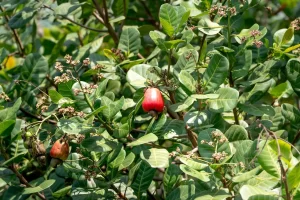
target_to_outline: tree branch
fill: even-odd
[[[109,20],[108,12],[106,4],[106,1],[103,1],[103,5],[104,13],[102,10],[97,0],[93,0],[93,4],[94,4],[97,11],[101,17],[100,19],[99,15],[97,18],[97,13],[94,12],[93,14],[99,21],[105,25],[108,30],[109,33],[113,39],[115,44],[117,45],[119,41],[119,39],[114,29],[110,23]]]

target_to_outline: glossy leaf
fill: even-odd
[[[217,113],[229,111],[236,107],[238,101],[239,93],[236,89],[230,88],[220,88],[217,92],[218,95],[219,93],[219,97],[216,99],[211,99],[207,101],[209,108],[214,112],[219,112]]]
[[[140,154],[141,159],[142,159],[148,163],[152,168],[167,168],[169,165],[169,153],[166,149],[162,149],[152,148],[148,150],[143,150]]]
[[[143,144],[148,143],[154,142],[158,140],[158,138],[155,134],[151,133],[150,133],[148,134],[147,134],[130,143],[129,142],[128,146],[135,146]]]
[[[206,90],[206,92],[212,91],[218,89],[219,86],[224,82],[227,77],[228,72],[229,68],[229,63],[227,58],[219,54],[214,54],[212,57],[206,70],[204,73],[203,78],[203,82],[204,86],[203,86]]]
[[[135,56],[139,51],[139,49],[141,45],[140,33],[139,33],[138,29],[129,27],[123,30],[121,35],[119,44],[118,48],[124,52],[125,52],[126,55],[130,55],[132,52]]]

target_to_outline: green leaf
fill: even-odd
[[[174,164],[171,164],[167,169],[164,174],[163,182],[164,188],[166,192],[167,193],[171,191],[175,186],[182,178],[181,173],[182,175],[182,172],[178,166]]]
[[[288,82],[290,81],[286,81],[286,82],[279,84],[277,86],[270,88],[269,92],[271,95],[279,100],[282,98],[288,98],[293,92],[293,90],[290,83]]]
[[[150,185],[155,173],[156,169],[150,167],[146,162],[142,162],[139,166],[136,176],[133,183],[132,183],[131,187],[135,192],[136,195],[137,193],[138,199],[142,194],[143,192],[147,190]]]
[[[251,179],[247,181],[247,184],[250,185],[264,189],[272,189],[278,184],[280,180],[277,178],[269,174],[265,171],[263,171],[258,175],[257,175]]]
[[[0,110],[0,121],[11,120],[15,120],[16,118],[17,111],[18,111],[21,105],[22,101],[20,97],[19,97],[12,107],[11,107],[4,109]]]
[[[20,153],[16,155],[15,155],[1,164],[1,166],[8,166],[12,164],[13,163],[19,163],[27,153],[27,151],[25,152]]]
[[[181,71],[178,76],[180,82],[185,89],[186,90],[191,94],[196,92],[196,82],[192,76],[191,77],[190,73],[184,70],[181,70]]]
[[[121,35],[120,40],[118,47],[121,51],[126,52],[124,53],[128,56],[132,53],[135,55],[137,55],[139,51],[141,44],[140,34],[137,28],[134,28],[130,27],[123,30]]]
[[[23,194],[30,194],[40,192],[48,188],[55,183],[55,180],[49,179],[51,180],[46,180],[43,182],[38,186],[29,188],[25,188]]]
[[[167,168],[169,165],[169,153],[166,149],[162,149],[153,148],[149,149],[148,149],[141,151],[140,155],[141,159],[146,161],[152,168]]]
[[[300,61],[297,59],[290,59],[287,64],[286,67],[287,78],[289,82],[290,82],[293,89],[298,96],[300,96]]]
[[[127,73],[126,78],[129,83],[136,89],[143,88],[147,86],[145,84],[147,79],[149,79],[155,82],[156,80],[157,82],[158,78],[156,74],[151,73],[149,69],[153,67],[150,65],[142,64],[138,64],[140,65],[133,66]]]
[[[80,4],[78,3],[74,4],[67,2],[68,3],[63,3],[58,6],[54,9],[54,13],[57,15],[68,16],[66,15],[70,14],[75,11],[83,5],[85,3],[80,3]]]
[[[190,96],[193,98],[202,100],[209,99],[217,99],[219,96],[219,94],[194,94]]]
[[[113,135],[117,138],[123,138],[127,137],[127,136],[129,132],[129,127],[128,123],[127,123],[120,125],[118,128],[114,129]]]
[[[95,136],[86,139],[82,141],[81,146],[89,150],[90,151],[101,152],[105,152],[112,151],[115,147],[116,149],[117,145],[116,142],[109,140],[108,140],[101,136]]]
[[[54,192],[52,195],[53,197],[57,198],[61,198],[66,196],[71,190],[72,186],[70,185],[71,186],[67,186],[59,190]]]
[[[278,196],[264,195],[259,194],[251,196],[248,200],[278,200]]]
[[[255,116],[261,116],[266,115],[273,116],[275,115],[275,111],[273,107],[269,105],[259,104],[251,104],[247,103],[245,104],[238,104],[238,107],[242,110],[248,114]]]
[[[276,141],[274,138],[273,140],[272,140],[268,143],[271,148],[278,154],[279,152],[278,153],[278,148],[277,144],[278,141],[278,144],[280,148],[280,152],[282,156],[281,158],[284,159],[289,162],[290,161],[291,161],[293,155],[292,154],[292,148],[291,144],[287,142],[282,139],[277,139],[277,142]]]
[[[172,104],[170,107],[171,110],[175,112],[179,112],[184,110],[188,108],[194,103],[195,99],[188,97],[184,102],[180,103]]]
[[[225,133],[226,138],[231,142],[236,141],[243,140],[247,140],[248,138],[248,134],[245,128],[239,125],[232,125]]]
[[[208,182],[210,179],[209,180],[209,175],[208,173],[204,171],[200,171],[200,172],[184,164],[181,164],[180,167],[181,170],[188,175],[189,175],[200,180],[204,182]]]
[[[239,163],[242,162],[246,166],[250,165],[250,163],[254,158],[256,154],[256,150],[255,152],[256,146],[256,142],[254,143],[253,141],[249,140],[238,140],[240,141],[231,142],[232,146],[233,145],[236,150],[234,154],[231,159],[231,162],[235,163]],[[237,168],[236,166],[233,170],[235,173],[239,173],[243,168],[239,166]]]
[[[152,129],[148,132],[151,132],[157,135],[165,135],[163,136],[170,135],[172,138],[172,135],[181,135],[185,133],[185,125],[183,121],[181,120],[175,120],[165,119],[166,121],[161,120],[161,124],[158,123],[154,125],[153,129]]]
[[[179,159],[182,163],[196,170],[201,170],[207,167],[208,165],[203,163],[200,161],[196,159],[192,158],[191,158],[180,156]]]
[[[101,104],[102,102],[103,106],[107,106],[101,112],[104,117],[109,121],[111,121],[116,114],[121,110],[124,104],[124,97],[122,97],[117,101],[113,102],[108,98],[104,96],[101,99]]]
[[[218,95],[219,93],[219,97],[216,99],[211,99],[207,100],[208,105],[210,110],[211,110],[214,112],[222,113],[223,112],[230,111],[234,108],[236,107],[238,101],[239,93],[236,89],[232,88],[220,88],[217,92]]]
[[[278,46],[279,47],[287,47],[291,46],[292,42],[293,44],[294,38],[294,29],[295,28],[291,27],[287,29],[281,29],[275,32],[274,35],[274,40]]]
[[[114,1],[113,1],[112,5],[112,9],[114,13],[114,16],[117,16],[124,15],[124,11],[127,15],[127,13],[129,6],[129,0],[124,1],[122,0],[116,0]],[[125,1],[125,5],[124,3]]]
[[[203,87],[205,88],[206,92],[206,93],[218,89],[220,85],[224,82],[228,74],[229,68],[229,63],[226,57],[223,56],[219,54],[214,54],[212,57],[206,70],[204,73],[203,78]]]
[[[32,8],[26,7],[21,11],[17,12],[18,13],[11,18],[10,19],[8,23],[9,27],[13,29],[16,29],[24,27],[35,15],[36,14],[36,10]]]
[[[256,83],[252,90],[248,93],[247,100],[248,100],[252,103],[254,103],[261,99],[267,92],[270,88],[272,84],[273,80],[271,79],[265,82],[260,83]]]
[[[287,179],[288,187],[289,191],[290,191],[298,187],[300,183],[299,181],[300,179],[300,162],[298,162],[292,169],[291,168],[287,174]]]
[[[166,199],[167,200],[186,200],[193,196],[195,193],[196,187],[195,189],[195,184],[191,181],[188,182],[183,184],[178,187],[170,193],[168,195]]]
[[[242,55],[237,57],[232,70],[232,76],[234,80],[238,79],[239,78],[245,77],[248,73],[252,63],[252,51],[250,50],[245,50],[243,54]]]
[[[96,109],[92,112],[90,113],[86,116],[84,117],[87,119],[92,116],[97,116],[97,114],[104,110],[104,109],[108,107],[106,106],[102,106]]]
[[[208,18],[201,18],[199,22],[198,23],[198,30],[207,35],[215,35],[219,33],[221,31],[222,27],[222,26],[217,23],[213,22]]]
[[[26,56],[24,63],[21,69],[21,77],[22,79],[27,81],[30,82],[36,86],[39,86],[46,77],[49,70],[48,63],[45,57],[37,53],[33,53]],[[32,86],[29,87],[32,88]]]
[[[149,133],[149,134],[143,136],[132,142],[127,145],[128,146],[135,146],[143,144],[148,143],[154,142],[158,140],[158,137],[154,134],[153,133]]]
[[[196,199],[193,195],[194,199],[195,200],[224,200],[231,197],[231,195],[227,192],[221,189],[221,190],[216,191],[218,192],[212,191],[208,191],[200,192],[199,195],[198,193]]]
[[[260,188],[249,185],[243,185],[240,189],[239,191],[241,195],[242,199],[250,199],[251,196],[258,195],[268,195],[275,196],[276,194],[276,193],[270,190],[271,191],[267,191]]]
[[[242,173],[238,174],[232,178],[232,181],[236,183],[244,182],[249,180],[254,177],[263,170],[261,168],[260,166],[257,167],[247,172]]]
[[[130,152],[125,158],[121,164],[118,169],[119,171],[130,166],[133,162],[135,158],[135,154],[132,152]]]
[[[176,40],[166,41],[164,42],[164,46],[168,49],[173,49],[177,47],[178,45],[179,44],[185,42],[185,40],[178,39]]]
[[[267,144],[263,147],[265,141],[261,141],[259,145],[260,149],[262,148],[263,148],[260,153],[257,157],[259,163],[265,171],[269,173],[269,174],[278,178],[280,177],[280,170],[278,160],[278,156],[274,150]]]
[[[0,138],[6,137],[11,135],[11,133],[15,126],[16,121],[14,120],[6,120],[2,122],[0,122]]]
[[[166,33],[171,37],[181,31],[181,29],[182,25],[186,22],[188,18],[190,13],[183,7],[181,6],[173,6],[170,4],[166,4],[168,3],[161,5],[159,15],[159,19],[165,33]]]
[[[174,66],[175,74],[179,74],[181,70],[185,70],[186,72],[191,73],[195,71],[197,61],[199,56],[197,51],[193,49],[194,50],[188,50],[181,54],[177,62]]]
[[[93,127],[85,124],[84,123],[83,119],[78,117],[74,117],[74,118],[67,119],[63,118],[60,119],[57,125],[60,129],[66,133],[73,134],[77,134],[81,132],[89,129]]]
[[[119,168],[123,162],[125,158],[126,154],[126,152],[123,148],[122,146],[122,148],[119,152],[119,153],[116,158],[108,163],[108,165],[109,167],[114,169],[115,168]]]
[[[49,90],[48,93],[50,97],[52,102],[56,104],[58,104],[59,100],[64,97],[55,90]]]
[[[202,158],[203,157],[208,158],[212,158],[213,153],[215,153],[215,149],[214,146],[208,145],[207,143],[213,141],[211,134],[213,131],[217,131],[217,129],[212,128],[208,128],[210,129],[203,130],[199,132],[198,137],[198,150]],[[206,142],[206,143],[201,143],[202,140]]]

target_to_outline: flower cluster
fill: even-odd
[[[201,144],[208,144],[208,145],[213,147],[214,145],[215,144],[211,141],[208,142],[204,140],[201,140]]]
[[[71,57],[68,53],[64,58],[65,58],[67,64],[72,64],[70,65],[75,66],[81,62],[74,60],[72,60],[72,55]]]
[[[0,99],[4,99],[6,101],[10,101],[10,99],[6,93],[2,92],[1,94],[0,92]]]
[[[300,55],[300,48],[298,48],[294,50],[291,52],[296,55]]]
[[[56,85],[60,83],[65,83],[73,79],[66,73],[64,73],[60,76],[56,76],[54,79],[54,82]]]
[[[218,130],[216,130],[212,132],[212,137],[213,137],[215,141],[217,141],[221,143],[227,142],[229,140],[222,134],[223,133]]]
[[[55,69],[60,72],[62,73],[63,71],[63,67],[64,67],[60,62],[56,62],[55,65]]]
[[[91,68],[94,70],[101,70],[105,68],[105,66],[103,65],[101,65],[97,63],[96,65]]]
[[[293,27],[294,27],[295,30],[300,30],[300,18],[299,18],[295,19],[295,20],[291,22],[290,26]]]
[[[111,48],[112,54],[113,52],[116,57],[118,62],[121,62],[125,60],[125,58],[120,49],[118,49],[112,48],[112,50]]]
[[[226,158],[227,154],[226,152],[222,151],[223,152],[218,152],[213,154],[212,156],[216,161],[220,161]]]
[[[96,173],[97,166],[95,165],[92,165],[88,166],[88,169],[85,173],[85,178],[88,180],[92,179],[90,178],[95,178],[97,175],[97,171]]]
[[[65,108],[60,108],[58,111],[58,113],[65,115],[71,116],[75,116],[84,117],[85,115],[83,112],[83,111],[78,112],[76,111],[75,110],[73,107],[69,106]]]
[[[87,58],[83,60],[83,66],[88,66],[90,64],[90,60],[91,59]]]
[[[260,48],[263,44],[263,42],[261,41],[254,40],[253,42],[253,46],[254,45],[258,48]]]
[[[43,112],[47,111],[48,110],[48,106],[44,104],[48,103],[47,102],[47,97],[45,96],[41,96],[43,97],[39,98],[37,103],[36,106],[37,110],[39,107],[42,111]]]
[[[237,14],[236,7],[231,7],[223,6],[217,7],[219,6],[215,5],[211,7],[210,12],[211,15],[215,15],[217,14],[222,17],[226,17],[228,14],[229,12],[231,17],[232,16],[233,16]]]
[[[261,36],[261,32],[258,30],[253,30],[250,32],[251,36],[255,38],[257,36]]]
[[[88,85],[90,86],[83,86],[83,88],[81,89],[76,89],[78,88],[73,89],[74,95],[76,95],[76,96],[80,93],[82,93],[80,92],[87,94],[91,94],[95,88],[96,90],[98,86],[93,84]]]

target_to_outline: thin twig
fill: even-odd
[[[107,28],[109,33],[113,39],[116,46],[119,42],[119,39],[117,35],[117,34],[112,26],[109,21],[108,10],[107,11],[106,1],[103,1],[103,7],[104,11],[103,13],[102,9],[99,4],[97,0],[93,0],[93,4],[94,4],[97,11],[101,17],[101,19],[94,11],[93,15],[102,23],[104,23],[105,27]]]
[[[157,23],[153,16],[152,15],[152,14],[148,7],[144,1],[141,0],[139,1],[144,8],[147,14],[150,19],[151,20],[149,20],[154,27],[158,29],[160,28],[160,25],[158,24]]]
[[[63,15],[58,15],[61,17],[64,19],[65,19],[83,28],[93,31],[101,33],[106,33],[109,31],[105,30],[102,30],[91,28],[85,25],[79,23]],[[52,8],[46,5],[43,5],[43,7],[52,10],[50,11],[54,11]]]
[[[19,48],[19,52],[20,56],[24,57],[25,55],[25,50],[20,38],[16,30],[9,27],[13,33],[14,37]],[[9,19],[7,15],[4,15],[4,17],[7,23],[9,22]],[[0,5],[0,10],[4,13],[5,11]]]
[[[26,115],[30,116],[32,118],[39,120],[44,120],[44,118],[40,116],[37,116],[32,113],[21,107],[20,106],[20,110]],[[48,122],[51,124],[57,124],[57,121],[49,119],[47,119],[47,123]]]
[[[286,193],[286,198],[287,200],[291,200],[291,195],[289,191],[287,180],[286,172],[283,165],[281,158],[282,156],[280,147],[277,136],[276,135],[273,131],[267,129],[264,125],[260,124],[260,126],[264,129],[266,133],[270,134],[275,140],[277,145],[278,157],[278,162],[280,166],[281,172],[281,179],[284,185]]]
[[[14,173],[18,178],[22,184],[23,183],[26,187],[32,187],[26,179],[17,169],[15,164],[14,163],[10,166],[9,167]],[[1,141],[0,144],[0,151],[2,156],[3,156],[5,160],[9,160],[9,157],[7,153],[6,153],[3,145]],[[46,200],[45,196],[44,195],[40,193],[36,193],[42,200]]]

